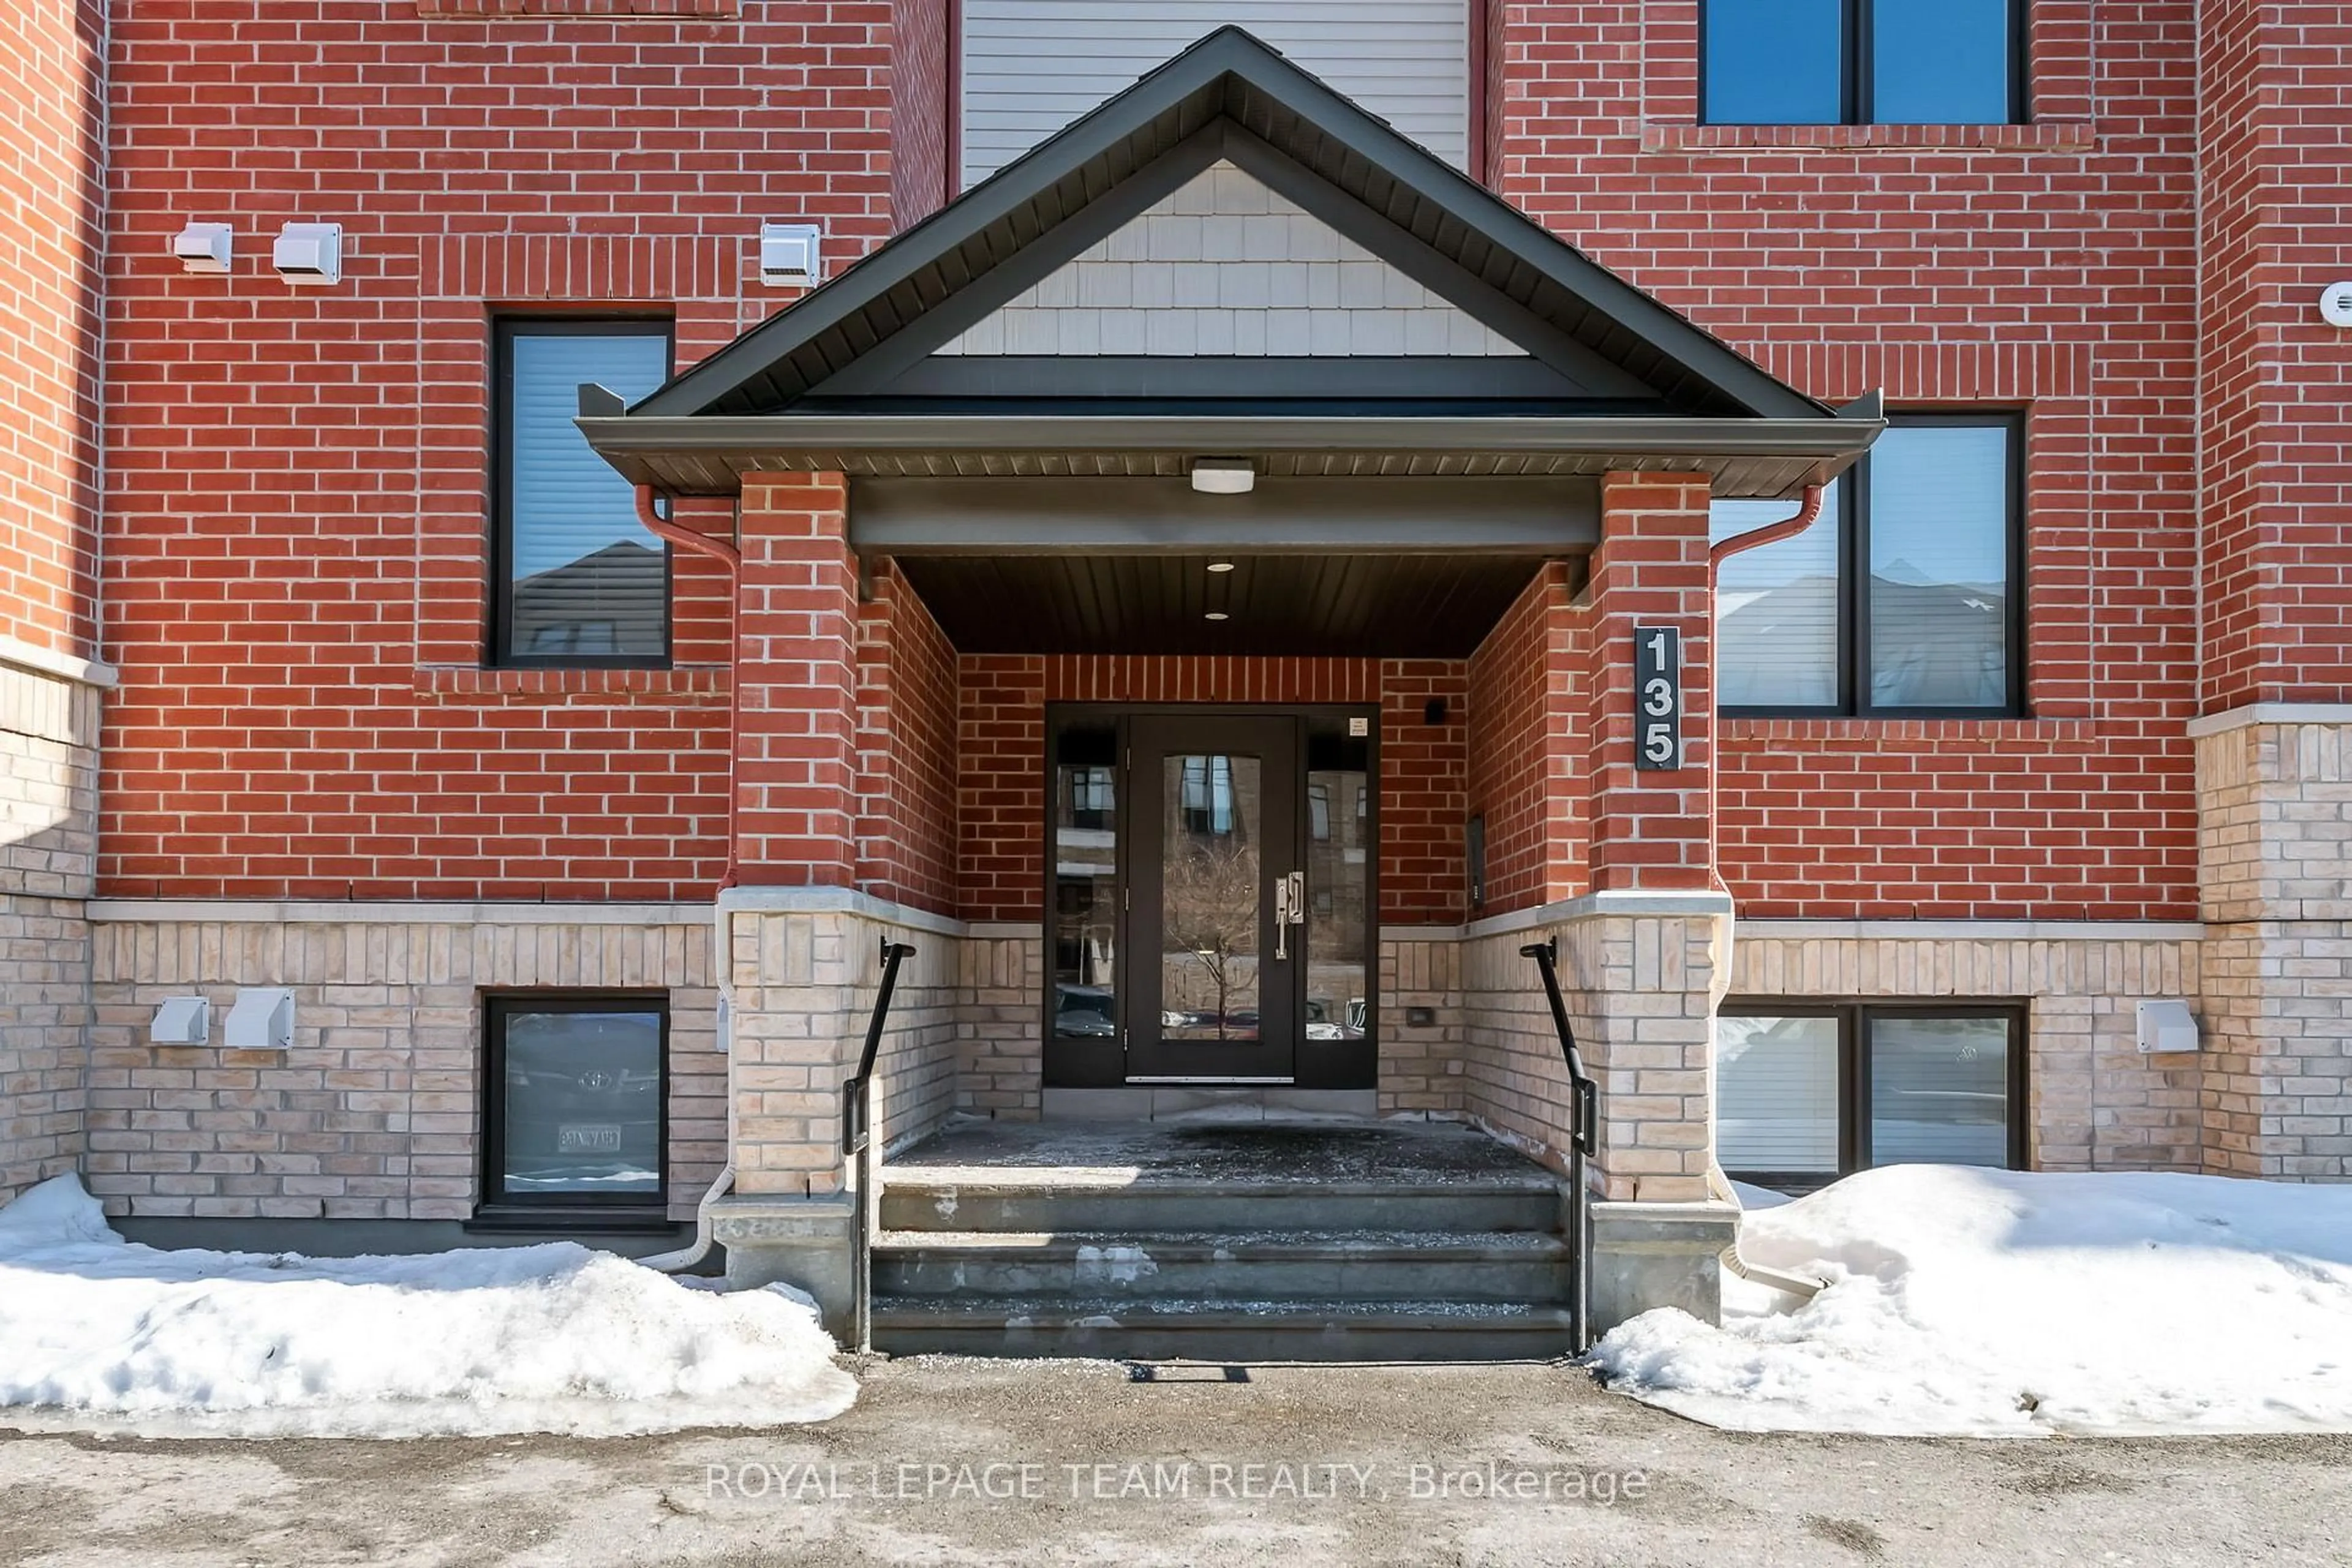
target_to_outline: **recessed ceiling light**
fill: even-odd
[[[1226,612],[1210,611],[1205,614],[1204,619],[1213,622],[1223,622],[1230,618]]]
[[[1227,574],[1235,570],[1235,563],[1229,561],[1215,561],[1208,563],[1206,569],[1210,574]]]

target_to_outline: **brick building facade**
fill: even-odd
[[[0,858],[0,1195],[66,1169],[153,1235],[274,1222],[301,1244],[371,1221],[382,1244],[446,1245],[495,1207],[503,1174],[489,1108],[529,1079],[491,1037],[499,999],[558,994],[661,1019],[660,1152],[628,1223],[686,1222],[723,1165],[740,1251],[792,1274],[840,1225],[836,1086],[858,1046],[884,933],[917,945],[883,1056],[884,1138],[904,1142],[956,1110],[1020,1119],[1107,1085],[1086,1008],[1131,1031],[1060,830],[1140,852],[1139,824],[1065,798],[1113,761],[1055,761],[1076,715],[1251,714],[1365,726],[1374,762],[1301,763],[1302,782],[1367,777],[1365,975],[1352,995],[1299,999],[1296,1048],[1361,1047],[1328,1087],[1359,1110],[1471,1120],[1556,1163],[1568,1094],[1524,944],[1557,934],[1576,1021],[1602,1083],[1601,1195],[1720,1228],[1727,1170],[1828,1178],[1925,1125],[1875,1103],[1914,1050],[2006,1053],[1959,1089],[2020,1164],[2352,1178],[2352,465],[2344,457],[2351,342],[2315,308],[2347,241],[2345,8],[2019,0],[2007,123],[1724,123],[1703,0],[1423,7],[1454,37],[1458,157],[1398,137],[1412,109],[1349,98],[1352,57],[1216,38],[999,174],[973,164],[1003,71],[984,40],[1076,27],[1041,2],[818,5],[784,0],[27,0],[0,29],[11,121],[0,251],[9,428],[0,479],[0,716],[11,838]],[[1979,705],[1879,700],[1898,616],[1839,610],[1834,701],[1756,700],[1733,599],[1811,591],[1721,547],[1826,487],[1844,603],[1971,584],[1858,552],[1901,520],[1887,427],[1996,428],[2012,470],[2002,694]],[[511,521],[533,505],[509,329],[561,334],[619,320],[665,330],[669,363],[579,424],[667,541],[659,657],[568,658],[513,643]],[[1360,279],[1372,296],[1298,302],[1296,351],[1234,345],[1286,329],[1263,300],[1092,296],[1116,268],[1154,268],[1163,233],[1278,233],[1298,249],[1226,264]],[[1245,460],[1265,535],[1143,540],[1116,496],[1159,519],[1199,458]],[[1680,634],[1678,767],[1636,766],[1635,630]],[[290,1048],[227,1049],[220,1020],[248,989],[293,990]],[[762,273],[762,224],[818,225],[827,285],[810,293]],[[287,282],[269,244],[289,222],[341,225],[340,280]],[[1768,1107],[1721,1108],[1733,1046],[1794,1052]],[[2200,1048],[2144,1052],[2141,1003],[2186,1003]],[[234,228],[226,273],[184,269],[173,237],[202,221]],[[215,1016],[203,1043],[155,1040],[158,1007],[201,994]],[[1114,91],[1247,5],[1105,70]],[[1185,379],[1182,362],[1251,364],[1248,385]],[[1386,506],[1423,509],[1419,536],[1373,535]],[[1790,1167],[1723,1151],[1729,1120]],[[974,490],[1039,485],[1034,518]],[[1163,171],[1230,123],[1189,183]]]

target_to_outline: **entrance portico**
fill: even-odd
[[[903,1146],[958,1111],[1016,1121],[1063,1110],[1147,1116],[1215,1093],[1470,1121],[1556,1165],[1568,1125],[1568,1085],[1523,944],[1557,934],[1579,1037],[1604,1088],[1599,1249],[1633,1258],[1616,1307],[1685,1300],[1724,1233],[1707,1127],[1712,1010],[1727,986],[1730,906],[1713,879],[1709,797],[1710,497],[1790,497],[1835,477],[1882,427],[1874,405],[1834,412],[1780,383],[1238,32],[1205,42],[635,407],[583,388],[582,430],[688,531],[736,536],[735,883],[719,901],[730,958],[734,1184],[719,1228],[737,1272],[790,1278],[832,1300],[845,1251],[835,1100],[871,1002],[878,937],[916,944],[880,1061],[882,1139]],[[1634,759],[1636,627],[1679,637],[1678,737],[1654,768]]]

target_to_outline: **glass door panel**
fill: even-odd
[[[1307,738],[1305,871],[1302,931],[1305,956],[1304,1050],[1331,1067],[1369,1050],[1374,1026],[1370,959],[1370,884],[1375,814],[1369,735],[1350,735],[1347,718],[1336,716],[1309,719]]]
[[[1265,912],[1267,872],[1263,863],[1263,770],[1259,757],[1244,755],[1181,754],[1163,758],[1161,952],[1161,1039],[1166,1040],[1255,1041],[1260,1035],[1258,935]]]
[[[1286,878],[1297,869],[1298,725],[1294,718],[1154,717],[1133,721],[1127,773],[1136,797],[1130,805],[1130,939],[1150,973],[1130,973],[1127,1018],[1129,1078],[1149,1082],[1242,1079],[1289,1082],[1295,1069],[1297,975],[1303,956],[1297,927],[1277,919],[1277,900],[1287,901]]]
[[[1049,848],[1053,862],[1051,930],[1054,993],[1052,1027],[1055,1039],[1116,1042],[1118,931],[1116,728],[1107,723],[1096,727],[1070,729],[1058,737],[1055,762],[1052,835]]]

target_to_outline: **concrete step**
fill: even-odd
[[[1559,1183],[1532,1164],[1525,1173],[1436,1183],[1406,1181],[1138,1181],[1012,1178],[985,1174],[886,1171],[879,1204],[881,1229],[900,1232],[1129,1233],[1283,1232],[1322,1234],[1355,1231],[1479,1233],[1555,1231],[1562,1220]]]
[[[1564,1300],[1571,1282],[1568,1250],[1559,1237],[1538,1232],[1297,1232],[1079,1233],[902,1231],[883,1233],[874,1253],[876,1289],[901,1297],[1049,1297],[1063,1294],[1128,1300],[1331,1300],[1421,1299],[1549,1304]]]
[[[935,1298],[877,1295],[871,1312],[874,1345],[888,1353],[1208,1361],[1232,1363],[1403,1361],[1410,1362],[1551,1360],[1572,1352],[1570,1321],[1565,1310],[1551,1307],[1439,1300],[1339,1300],[1191,1301],[1061,1297],[971,1299],[958,1304]]]

